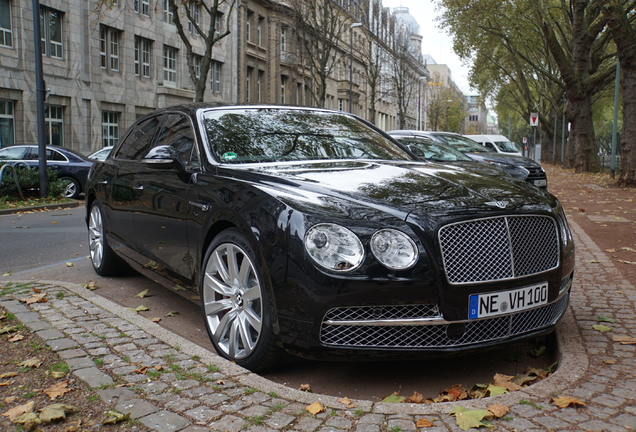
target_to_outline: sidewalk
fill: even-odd
[[[498,431],[628,431],[636,429],[636,345],[624,345],[613,341],[613,336],[636,336],[636,288],[620,275],[610,260],[575,221],[571,221],[577,247],[577,262],[570,309],[558,326],[558,337],[562,358],[557,372],[538,383],[506,395],[484,399],[431,405],[387,403],[353,400],[354,407],[348,408],[339,398],[294,390],[262,378],[243,369],[78,285],[48,281],[40,281],[49,301],[26,306],[16,300],[25,294],[1,295],[0,304],[38,335],[69,364],[75,376],[92,388],[105,388],[97,393],[114,408],[123,413],[130,412],[132,417],[153,430],[194,432],[217,431],[287,431],[310,432],[353,431],[358,432],[459,431],[455,417],[448,415],[457,404],[472,409],[501,404],[510,407],[509,419],[492,421]],[[189,372],[191,378],[179,379],[174,372],[164,373],[155,381],[138,372],[138,364],[168,366],[168,359]],[[574,397],[583,401],[586,407],[557,409],[550,399],[561,395]],[[592,329],[600,315],[617,319],[610,332],[602,333]],[[304,408],[318,401],[326,407],[326,411],[316,415],[309,414]],[[113,381],[135,384],[136,393],[129,388],[110,386]],[[415,423],[424,418],[434,423],[433,427],[417,428]],[[210,372],[209,364],[219,369]],[[85,337],[96,333],[102,337]],[[101,359],[99,368],[94,359]]]

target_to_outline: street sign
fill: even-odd
[[[539,117],[538,113],[531,113],[530,116],[530,126],[534,127],[538,126]]]
[[[524,136],[523,139],[523,144],[527,144],[528,140],[527,137]]]

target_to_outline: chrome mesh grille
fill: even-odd
[[[379,306],[375,307],[347,307],[335,308],[328,311],[324,319],[325,322],[336,321],[350,321],[373,320],[384,319],[382,320],[401,319],[406,319],[429,318],[439,317],[440,315],[437,305],[431,304],[426,304],[422,305]]]
[[[548,216],[507,216],[469,221],[447,225],[440,229],[439,236],[444,266],[448,281],[453,284],[484,282],[516,278],[543,272],[557,267],[559,262],[559,246],[556,222]]]
[[[422,325],[401,325],[395,326],[378,324],[373,326],[365,325],[338,325],[328,324],[323,320],[320,338],[322,343],[326,345],[346,347],[387,348],[434,348],[453,347],[481,343],[519,335],[544,328],[555,324],[567,307],[569,297],[569,293],[557,301],[539,308],[520,312],[514,315],[488,318],[479,320],[437,324],[429,323]],[[459,338],[450,338],[447,333],[456,333],[457,326],[464,326],[464,331]]]

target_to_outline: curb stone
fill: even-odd
[[[25,282],[38,285],[49,293],[50,301],[25,306],[10,296],[0,296],[0,304],[44,338],[52,348],[74,365],[71,372],[95,389],[113,381],[111,375],[134,385],[136,392],[122,388],[101,390],[97,393],[109,404],[129,410],[142,423],[153,430],[195,432],[218,431],[273,431],[282,429],[301,432],[353,431],[358,432],[415,431],[417,420],[424,417],[435,424],[429,431],[459,431],[454,418],[447,415],[456,405],[479,410],[496,403],[510,407],[510,419],[493,421],[499,430],[584,430],[629,431],[636,428],[636,346],[613,343],[611,335],[592,330],[598,315],[618,317],[610,333],[621,335],[636,335],[636,288],[620,275],[607,257],[574,221],[570,221],[577,245],[577,266],[570,306],[556,329],[560,355],[558,371],[538,383],[509,394],[477,400],[425,405],[417,404],[393,404],[364,400],[352,400],[355,408],[346,408],[338,397],[303,392],[280,385],[250,372],[126,309],[78,285],[55,281]],[[133,359],[140,359],[146,365],[184,365],[182,370],[198,379],[184,379],[176,373],[166,372],[154,381],[137,372]],[[579,398],[587,407],[558,409],[550,403],[552,398],[562,394]],[[304,408],[318,400],[328,410],[313,417]],[[250,421],[256,416],[265,417],[259,426]],[[104,339],[87,337],[90,333],[110,336]],[[104,364],[96,368],[93,358],[101,358]],[[66,294],[57,298],[57,291]],[[214,365],[211,371],[205,365]]]

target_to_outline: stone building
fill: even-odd
[[[189,9],[190,20],[182,16],[183,30],[191,44],[191,55],[179,34],[168,0],[40,0],[41,47],[45,90],[45,134],[47,144],[63,145],[85,154],[115,143],[129,125],[139,117],[157,108],[194,101],[196,94],[191,72],[200,77],[206,45],[195,27],[208,30],[211,18],[197,2],[191,2]],[[319,106],[314,96],[316,82],[309,69],[310,55],[302,46],[303,35],[289,10],[294,0],[237,0],[230,11],[230,1],[223,2],[215,21],[217,35],[229,29],[229,34],[214,46],[203,100],[227,103],[268,103]],[[346,28],[337,45],[339,59],[328,72],[325,79],[326,92],[323,105],[327,108],[351,111],[374,122],[384,129],[394,129],[397,124],[397,108],[390,80],[390,57],[394,48],[395,18],[380,0],[329,0],[339,5]],[[0,146],[37,142],[37,110],[34,33],[32,3],[15,0],[0,0]],[[369,83],[368,59],[362,46],[370,46],[386,55],[382,75],[385,79],[372,90]],[[410,60],[414,79],[427,73],[415,50]],[[417,105],[412,101],[406,113],[412,125],[417,117]]]

